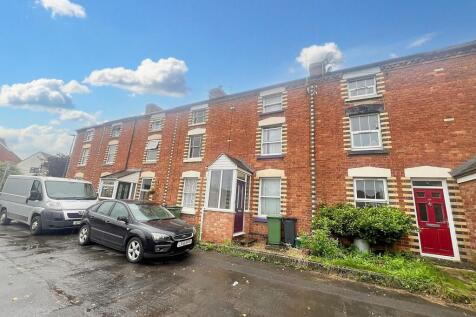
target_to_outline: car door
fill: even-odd
[[[124,248],[124,244],[125,238],[127,234],[129,220],[130,218],[127,206],[123,203],[117,201],[112,210],[106,222],[105,227],[105,238],[110,246],[114,248],[122,250]],[[127,221],[121,220],[119,219],[127,219]]]
[[[97,208],[95,212],[91,212],[89,216],[90,229],[91,235],[91,239],[98,242],[104,243],[105,239],[106,227],[106,222],[113,206],[114,206],[115,202],[111,201],[105,201]]]
[[[27,198],[26,201],[26,207],[25,205],[27,215],[30,220],[32,218],[31,217],[35,212],[40,213],[42,208],[41,206],[43,198],[43,191],[41,182],[38,180],[34,180]]]

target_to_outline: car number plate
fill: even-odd
[[[177,243],[177,247],[180,247],[192,244],[192,239],[188,239],[188,240],[181,241]]]
[[[81,221],[73,221],[73,225],[80,225],[81,223]]]

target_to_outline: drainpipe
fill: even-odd
[[[123,169],[127,170],[130,156],[131,148],[133,140],[135,133],[136,119],[134,119],[133,123],[132,132],[128,148],[126,160],[125,164],[125,168]]]

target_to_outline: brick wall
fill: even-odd
[[[470,239],[469,238],[471,251],[470,257],[476,262],[476,180],[474,180],[458,184],[460,188],[466,212],[466,217]]]

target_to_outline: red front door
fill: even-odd
[[[448,222],[447,211],[445,203],[443,189],[414,188],[414,194],[418,220],[418,224],[420,231],[420,240],[422,251],[423,253],[447,256],[454,256],[450,231]]]

